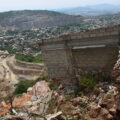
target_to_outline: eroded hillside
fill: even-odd
[[[0,91],[0,96],[3,97],[7,96],[6,89],[6,87],[10,86],[12,90],[13,88],[13,91],[15,86],[19,81],[28,80],[35,80],[41,76],[44,76],[45,75],[45,71],[44,64],[40,63],[42,64],[29,63],[18,61],[16,60],[14,56],[11,56],[7,53],[3,51],[1,51],[0,56],[0,89],[1,93]]]

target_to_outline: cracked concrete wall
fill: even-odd
[[[92,30],[88,30],[80,32],[74,33],[69,34],[60,36],[56,38],[45,39],[39,42],[40,49],[42,50],[43,59],[46,66],[47,67],[48,75],[51,78],[71,77],[73,77],[76,75],[75,70],[76,69],[90,70],[107,71],[111,71],[114,65],[117,60],[118,53],[119,51],[118,49],[120,37],[120,25],[114,25],[116,26],[112,26],[98,29]]]
[[[112,69],[115,64],[117,60],[118,52],[118,48],[116,47],[102,47],[104,48],[100,47],[102,48],[91,48],[81,49],[73,50],[73,57],[75,65],[76,68],[79,69],[90,71],[94,70],[97,71],[102,70],[100,71],[106,72],[110,70],[112,70]]]

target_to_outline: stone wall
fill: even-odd
[[[81,49],[73,50],[73,54],[74,64],[76,68],[85,70],[89,70],[89,71],[93,70],[97,70],[97,71],[101,70],[105,72],[106,71],[112,70],[113,67],[117,60],[118,52],[118,48],[116,47],[106,47],[102,48],[93,48]]]
[[[43,59],[48,70],[48,76],[52,78],[59,78],[63,77],[74,78],[76,75],[75,69],[93,70],[104,71],[111,71],[114,65],[117,60],[118,52],[119,51],[118,48],[120,37],[120,25],[114,25],[116,26],[112,26],[98,29],[92,30],[87,30],[75,33],[71,33],[66,35],[62,35],[56,38],[45,39],[40,41],[39,40],[39,44],[41,51],[42,49]]]

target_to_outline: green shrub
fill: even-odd
[[[51,81],[47,78],[49,77],[40,77],[34,81],[25,80],[21,81],[15,86],[16,88],[14,94],[15,96],[19,96],[24,93],[26,93],[28,88],[34,86],[37,82],[45,80],[46,82],[50,82]],[[51,84],[50,83],[50,85],[51,85]]]
[[[17,54],[16,54],[15,58],[18,60],[28,62],[32,62],[33,61],[33,57],[29,55]]]
[[[50,82],[49,87],[51,90],[56,90],[56,89],[52,83],[51,84]]]
[[[34,57],[30,55],[16,54],[15,58],[18,60],[26,62],[41,63],[42,61],[42,56],[38,56]]]
[[[91,75],[85,75],[87,76],[82,76],[80,80],[80,88],[81,86],[84,90],[84,88],[87,89],[94,89],[96,85],[96,81],[94,77]]]
[[[104,73],[100,73],[101,72],[94,74],[95,73],[91,73],[85,74],[84,72],[78,80],[79,84],[78,83],[78,88],[75,89],[75,95],[77,95],[83,92],[92,92],[90,91],[95,92],[99,91],[98,90],[96,86],[99,82],[106,82],[111,83],[113,81],[112,77],[108,74]]]
[[[77,89],[75,91],[75,95],[78,95],[80,92],[85,91],[94,91],[96,88],[97,81],[93,75],[82,75],[79,79],[79,85]]]
[[[37,56],[33,58],[33,61],[34,63],[38,63],[42,62],[42,56]]]
[[[44,81],[49,82],[50,81],[48,77],[44,76],[42,77],[40,77],[35,80],[35,82]]]
[[[16,86],[16,88],[14,94],[14,95],[18,95],[24,93],[26,93],[28,88],[33,86],[35,83],[35,81],[20,81]]]

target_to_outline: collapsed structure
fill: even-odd
[[[44,62],[47,68],[48,74],[49,77],[53,79],[66,78],[72,79],[73,78],[78,74],[80,70],[95,71],[93,70],[97,71],[110,72],[112,69],[117,60],[119,49],[118,50],[119,45],[120,33],[120,25],[116,25],[114,26],[113,26],[102,28],[91,30],[85,30],[80,32],[67,34],[68,35],[64,35],[54,38],[46,39],[39,41],[39,46],[42,52]]]

